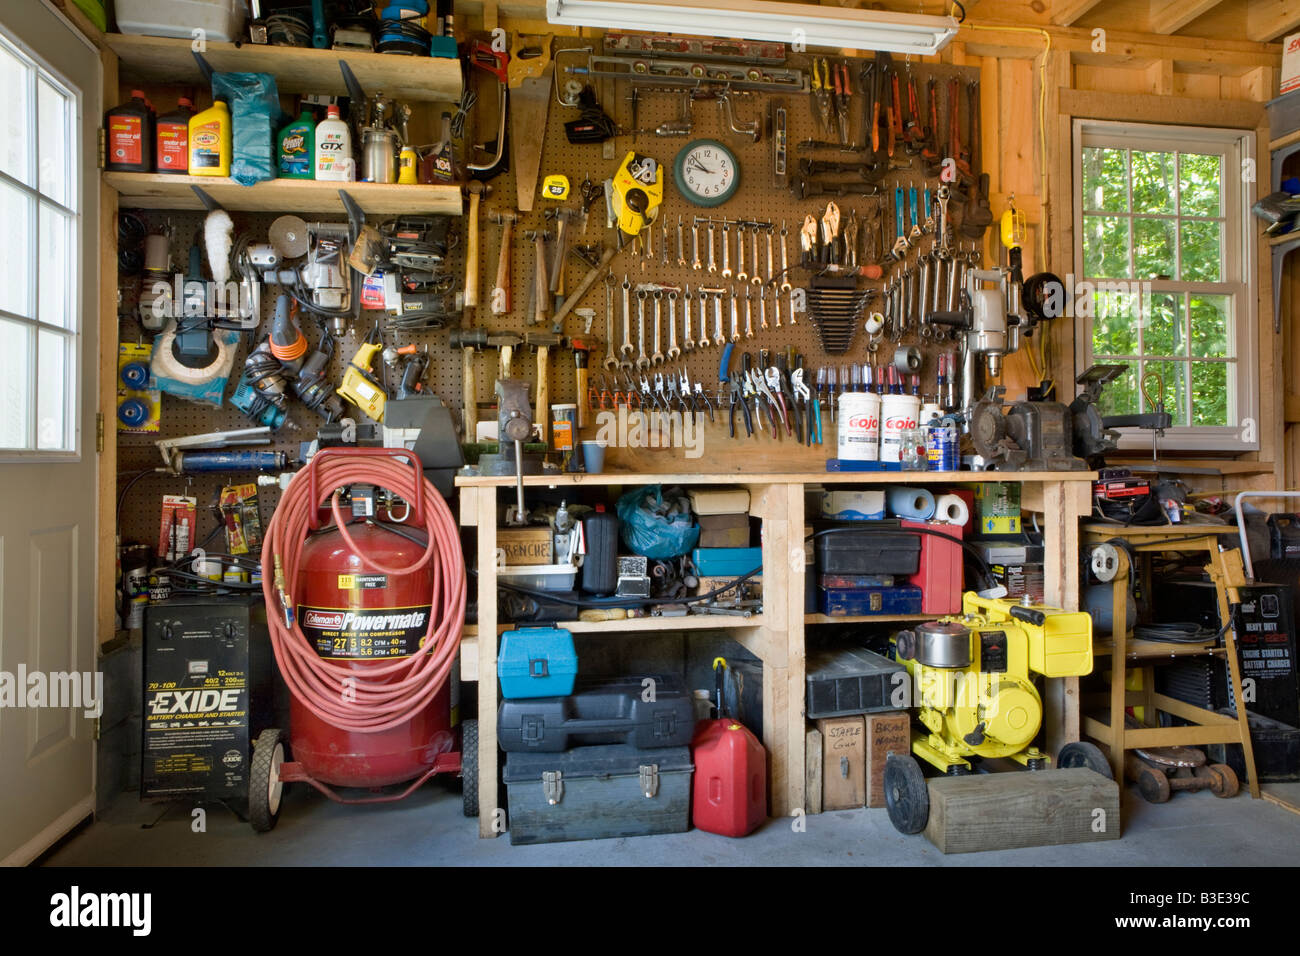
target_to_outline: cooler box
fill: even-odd
[[[578,664],[572,634],[566,630],[541,627],[528,627],[502,633],[497,669],[503,699],[518,699],[556,697],[572,693],[578,668]]]
[[[498,740],[503,751],[557,753],[575,746],[625,744],[644,749],[679,747],[690,743],[695,721],[692,698],[681,679],[671,675],[651,675],[647,677],[580,679],[570,696],[501,701],[498,711]],[[654,700],[645,700],[652,688]],[[653,688],[644,681],[654,680]]]
[[[562,753],[509,753],[503,776],[507,791],[510,844],[521,845],[685,832],[689,827],[692,764],[688,746],[648,751],[625,745],[579,747]]]

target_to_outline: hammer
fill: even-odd
[[[464,288],[464,311],[466,316],[473,316],[478,306],[478,264],[479,252],[478,231],[480,198],[491,191],[490,186],[478,180],[472,180],[466,187],[469,199],[466,258],[466,268]]]
[[[513,349],[523,343],[522,337],[515,333],[503,332],[488,332],[487,347],[499,349],[500,357],[499,378],[506,379],[511,377],[511,364]]]
[[[548,268],[545,245],[551,235],[543,230],[534,230],[526,232],[526,237],[534,242],[535,252],[534,314],[533,324],[543,324],[549,312],[549,289]]]
[[[549,443],[549,354],[550,348],[561,348],[564,344],[563,336],[556,333],[528,332],[524,334],[527,346],[536,350],[538,359],[537,372],[537,388],[535,408],[535,421],[539,424],[543,441]]]
[[[474,370],[473,354],[476,350],[480,350],[488,346],[488,332],[482,328],[465,330],[452,330],[450,337],[450,347],[463,349],[463,417],[466,442],[475,442],[477,418],[477,391]]]
[[[503,229],[496,278],[491,300],[491,310],[494,315],[509,314],[511,307],[511,246],[513,235],[513,228],[519,217],[515,212],[503,212],[501,213],[492,213],[491,217],[494,222],[502,225]]]
[[[588,369],[590,346],[584,339],[572,338],[569,342],[574,353],[575,363],[575,372],[577,415],[577,429],[585,429],[588,423],[589,391],[589,374]]]

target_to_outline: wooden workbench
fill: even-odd
[[[804,808],[804,658],[806,626],[828,621],[822,615],[805,615],[804,506],[807,486],[890,485],[958,486],[992,481],[1021,483],[1021,512],[1035,512],[1045,540],[1045,602],[1071,610],[1078,609],[1078,519],[1089,514],[1092,472],[954,473],[927,472],[747,474],[654,474],[610,472],[599,474],[525,476],[524,487],[632,487],[651,484],[693,486],[722,485],[747,487],[751,496],[751,514],[762,520],[763,612],[753,618],[644,618],[595,623],[572,622],[561,625],[575,633],[633,634],[656,631],[711,630],[725,632],[763,661],[764,742],[769,754],[769,804],[772,816],[787,816]],[[461,526],[477,530],[476,552],[478,624],[467,629],[462,645],[461,680],[478,681],[480,836],[496,836],[499,753],[496,736],[498,635],[511,626],[498,623],[496,561],[498,504],[512,498],[516,481],[511,477],[459,477]],[[1080,739],[1078,678],[1049,681],[1045,693],[1047,747],[1053,755],[1067,742]],[[897,617],[833,618],[836,623],[899,621]]]

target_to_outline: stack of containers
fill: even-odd
[[[689,829],[692,764],[689,746],[695,722],[691,696],[680,678],[668,675],[580,678],[571,632],[553,628],[523,628],[503,634],[497,667],[503,698],[498,711],[498,741],[507,755],[505,769],[511,844],[530,844],[682,832]]]
[[[751,546],[750,499],[748,490],[743,488],[723,488],[711,489],[697,488],[689,492],[691,507],[700,527],[699,546],[692,551],[692,560],[699,578],[697,593],[704,594],[725,586],[735,578],[761,568],[762,561],[761,548]],[[761,594],[761,573],[746,581],[746,593]],[[718,600],[729,600],[733,594],[718,594]]]

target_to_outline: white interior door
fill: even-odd
[[[38,855],[93,809],[94,718],[86,716],[85,693],[93,694],[96,513],[96,377],[99,176],[96,168],[97,130],[101,122],[101,65],[98,53],[61,16],[41,2],[0,3],[0,215],[5,245],[0,253],[0,591],[0,862],[23,865]]]

